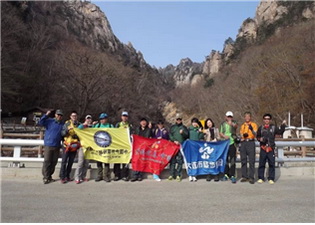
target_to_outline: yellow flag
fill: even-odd
[[[74,128],[75,132],[78,136],[81,144],[85,151],[85,158],[102,162],[107,163],[129,163],[131,155],[131,143],[130,138],[129,129],[109,128],[88,128],[82,129]]]

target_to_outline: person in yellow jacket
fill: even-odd
[[[72,111],[70,115],[70,120],[66,121],[61,132],[62,136],[64,136],[64,141],[62,159],[60,174],[61,183],[65,184],[66,183],[71,181],[74,180],[70,178],[72,167],[77,151],[80,147],[80,142],[78,137],[73,130],[81,124],[78,120],[78,116],[76,111]]]
[[[255,148],[255,140],[257,133],[258,128],[257,124],[251,121],[251,113],[249,112],[245,112],[244,115],[244,119],[245,121],[242,125],[240,129],[241,141],[240,151],[241,161],[241,165],[242,177],[241,182],[248,182],[248,180],[250,184],[254,184],[255,164],[255,157],[256,153]],[[248,156],[249,168],[249,172],[248,174],[247,162],[247,158]]]

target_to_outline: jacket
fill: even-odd
[[[204,140],[208,142],[212,141],[216,141],[220,140],[220,136],[219,133],[218,128],[212,127],[213,128],[209,128],[205,130],[204,131]],[[214,139],[211,138],[211,133],[210,129],[213,130],[214,135]]]
[[[191,127],[190,125],[188,129],[189,133],[189,139],[191,140],[198,141],[203,140],[204,136],[203,132],[201,132],[199,131],[200,127],[195,127],[191,125]]]
[[[152,136],[152,131],[149,127],[145,127],[145,129],[140,128],[142,127],[137,127],[136,130],[135,134],[146,138],[151,138]]]
[[[165,129],[167,128],[161,128],[163,129],[156,128],[153,133],[153,138],[160,139],[164,139],[169,140],[169,134],[167,130]]]
[[[64,124],[62,121],[58,121],[54,118],[50,118],[46,115],[40,118],[39,125],[44,126],[46,129],[44,139],[44,144],[45,146],[56,147],[61,147],[61,145],[62,137],[61,132],[63,128]]]
[[[108,123],[104,124],[98,123],[94,125],[93,124],[93,128],[114,128],[114,126],[112,124]]]
[[[170,140],[174,142],[175,141],[179,141],[177,142],[182,143],[189,137],[189,133],[187,127],[185,126],[181,123],[182,124],[175,124],[171,126],[170,133]],[[180,135],[180,130],[183,130],[183,133],[181,134]]]
[[[64,136],[64,142],[69,144],[75,142],[79,142],[79,138],[78,137],[75,133],[73,129],[70,128],[77,128],[80,124],[80,122],[76,121],[74,124],[72,120],[67,120],[65,123],[61,132],[62,136]]]
[[[281,134],[283,133],[285,129],[285,125],[283,123],[280,128],[272,124],[268,125],[270,126],[261,125],[258,129],[257,134],[257,138],[260,143],[260,146],[269,146],[273,148],[275,147],[275,135],[277,134]],[[263,138],[262,142],[261,140],[260,142],[260,138]]]

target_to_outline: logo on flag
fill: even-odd
[[[229,144],[229,140],[214,142],[194,141],[190,140],[186,140],[182,146],[181,151],[184,157],[185,164],[187,172],[189,176],[193,176],[211,174],[215,175],[220,173],[224,171]]]
[[[172,158],[179,150],[179,146],[167,140],[163,139],[151,139],[142,137],[137,135],[133,135],[133,145],[132,166],[133,170],[137,171],[153,173],[159,175]]]
[[[94,135],[94,139],[96,144],[101,147],[108,147],[111,143],[111,139],[112,141],[110,134],[108,132],[104,131],[97,131]]]
[[[109,128],[89,128],[81,129],[75,128],[74,131],[78,136],[80,140],[81,145],[84,149],[85,158],[105,163],[129,163],[131,156],[131,145],[130,138],[129,129]]]

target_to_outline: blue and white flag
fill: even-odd
[[[193,176],[211,174],[215,175],[224,172],[229,145],[229,140],[215,142],[195,141],[190,140],[186,140],[182,145],[181,152],[183,154],[186,168],[186,170],[189,176]]]

